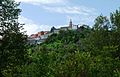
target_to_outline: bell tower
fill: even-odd
[[[69,28],[72,28],[72,19],[70,19],[69,26]]]

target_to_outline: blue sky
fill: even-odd
[[[110,12],[112,12],[119,8],[120,6],[120,0],[16,0],[14,1],[21,2],[20,8],[22,9],[22,12],[20,17],[19,20],[21,23],[25,23],[27,25],[24,25],[25,30],[27,30],[27,33],[28,35],[39,32],[40,31],[50,30],[51,27],[54,26],[58,28],[62,26],[67,26],[69,22],[70,18],[71,20],[72,18],[73,24],[87,24],[91,26],[94,24],[94,19],[101,14],[102,14],[109,17]]]

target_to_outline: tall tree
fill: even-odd
[[[102,30],[100,29],[106,30],[110,29],[111,26],[109,21],[107,17],[102,15],[98,16],[95,20],[95,23],[93,27],[95,31],[96,30]]]
[[[116,10],[116,11],[111,13],[110,15],[112,28],[112,42],[114,46],[118,46],[118,50],[117,51],[114,55],[117,57],[120,57],[120,42],[119,44],[120,40],[120,9]]]
[[[26,51],[26,35],[25,37],[24,32],[21,32],[21,29],[23,29],[22,25],[18,22],[19,14],[20,16],[21,9],[18,8],[18,7],[20,3],[17,3],[13,0],[0,0],[0,34],[1,38],[0,43],[0,71],[1,73],[4,69],[13,68],[18,65],[22,65],[20,64],[24,63]]]
[[[118,10],[117,10],[114,12],[110,14],[111,24],[112,22],[112,28],[115,29],[120,30],[120,9]]]
[[[109,39],[110,35],[109,33],[111,32],[109,31],[111,26],[109,21],[107,17],[105,16],[99,15],[101,16],[99,16],[95,19],[95,23],[93,27],[93,31],[91,32],[90,39],[91,41],[89,42],[93,44],[90,44],[95,46],[93,47],[96,47],[100,49],[104,48],[102,47],[108,45],[109,45],[110,41],[110,37]]]

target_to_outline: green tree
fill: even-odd
[[[6,69],[10,69],[9,72],[13,70],[11,69],[15,69],[16,66],[19,65],[23,64],[25,62],[24,59],[25,61],[26,47],[26,36],[23,34],[25,33],[20,31],[24,28],[22,26],[18,21],[19,16],[18,18],[19,14],[20,16],[21,9],[18,8],[19,4],[20,3],[17,3],[13,0],[0,0],[0,36],[2,37],[0,43],[0,72],[2,75],[2,72],[6,73],[5,71]]]
[[[119,10],[115,10],[117,11],[111,13],[110,16],[112,27],[112,29],[115,29],[120,31],[120,8]]]
[[[99,15],[101,16],[99,16],[95,19],[95,23],[93,27],[93,31],[91,33],[89,37],[89,41],[87,41],[91,43],[91,45],[93,45],[93,48],[101,49],[103,48],[103,46],[111,45],[110,44],[110,28],[111,26],[109,21],[107,17],[105,16]],[[96,49],[92,49],[94,50]]]
[[[120,35],[120,9],[116,10],[116,11],[111,13],[110,16],[112,28],[112,34],[111,32],[112,36],[111,39],[112,37],[112,43],[114,46],[118,46],[118,49],[114,55],[116,56],[114,57],[120,57],[120,42],[119,44],[120,40],[120,37],[119,39]]]
[[[102,30],[107,30],[111,27],[110,24],[110,23],[107,17],[102,15],[98,16],[95,20],[95,23],[93,27],[94,30],[99,30],[104,29]]]

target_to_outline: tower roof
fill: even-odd
[[[71,29],[72,27],[72,19],[70,19],[69,26]]]

